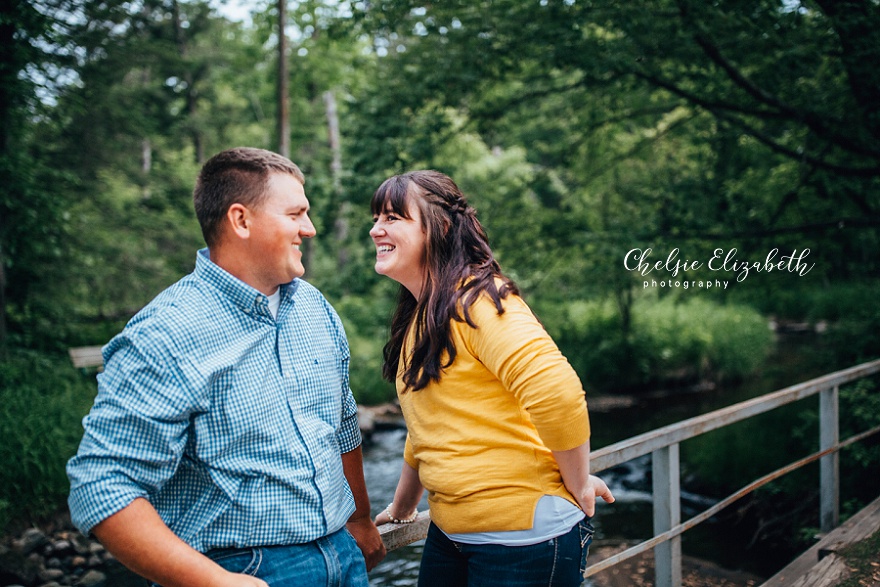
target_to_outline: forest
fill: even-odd
[[[397,286],[374,273],[369,198],[385,177],[431,167],[453,177],[477,209],[502,268],[515,282],[592,392],[612,395],[741,378],[761,367],[775,341],[770,325],[819,331],[814,360],[829,371],[880,357],[880,2],[876,0],[448,0],[256,0],[244,5],[202,0],[8,0],[0,13],[0,408],[1,462],[17,464],[0,474],[0,528],[49,515],[63,505],[67,489],[63,466],[81,437],[80,421],[94,398],[94,375],[73,370],[66,354],[70,347],[104,344],[160,291],[190,271],[203,242],[192,208],[192,187],[200,165],[212,155],[231,146],[261,147],[286,154],[303,169],[317,235],[305,248],[306,279],[317,286],[340,313],[350,342],[352,387],[361,404],[391,401],[394,387],[381,379],[381,359]],[[854,424],[877,423],[880,403],[875,382],[858,387]],[[855,474],[880,463],[877,442],[855,455]]]

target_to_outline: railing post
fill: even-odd
[[[839,452],[835,452],[820,458],[820,528],[822,533],[827,533],[839,525]],[[819,451],[833,447],[839,443],[839,387],[834,387],[820,392],[819,427]]]
[[[680,501],[679,443],[668,446],[652,452],[652,466],[654,533],[656,535],[671,529],[681,522]],[[655,587],[680,587],[682,580],[681,555],[681,536],[675,537],[654,547],[655,563]]]

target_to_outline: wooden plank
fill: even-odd
[[[834,554],[823,559],[814,566],[802,577],[791,584],[791,587],[835,587],[850,576],[850,571],[843,557]]]
[[[80,347],[70,348],[68,352],[74,368],[80,368],[103,367],[102,346],[88,346],[86,347]]]
[[[791,587],[795,585],[812,586],[821,583],[800,583],[804,577],[811,576],[813,581],[818,581],[816,573],[824,569],[830,574],[834,573],[833,559],[838,557],[834,553],[844,547],[868,538],[880,528],[880,496],[871,503],[843,524],[825,536],[817,543],[767,581],[760,587]],[[821,560],[832,559],[832,561],[819,566],[821,555],[827,555]]]
[[[427,510],[419,513],[415,521],[409,524],[397,524],[389,523],[381,525],[378,529],[386,548],[388,552],[408,545],[414,542],[424,539],[427,535],[428,528],[430,523],[430,512]]]

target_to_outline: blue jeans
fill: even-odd
[[[206,554],[219,565],[230,572],[252,575],[265,581],[271,587],[369,587],[364,558],[353,537],[344,528],[330,535],[305,544],[259,547],[240,549],[220,549],[211,551]]]
[[[453,542],[432,523],[429,529],[422,556],[418,587],[532,587],[544,586],[553,587],[576,587],[582,584],[589,547],[593,536],[593,527],[588,520],[583,520],[567,533],[551,540],[530,546],[474,545]]]

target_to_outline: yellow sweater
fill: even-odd
[[[432,520],[445,532],[456,533],[531,529],[536,502],[544,495],[556,495],[578,504],[564,486],[552,451],[563,451],[582,445],[589,439],[590,428],[584,392],[579,378],[522,299],[511,294],[502,302],[506,312],[499,316],[491,299],[485,293],[471,306],[470,314],[476,329],[464,322],[452,321],[451,334],[457,353],[454,363],[443,372],[441,379],[418,391],[406,390],[401,380],[403,360],[396,387],[408,430],[404,459],[419,472],[420,481],[427,490]],[[411,353],[412,341],[408,340],[404,352]]]

